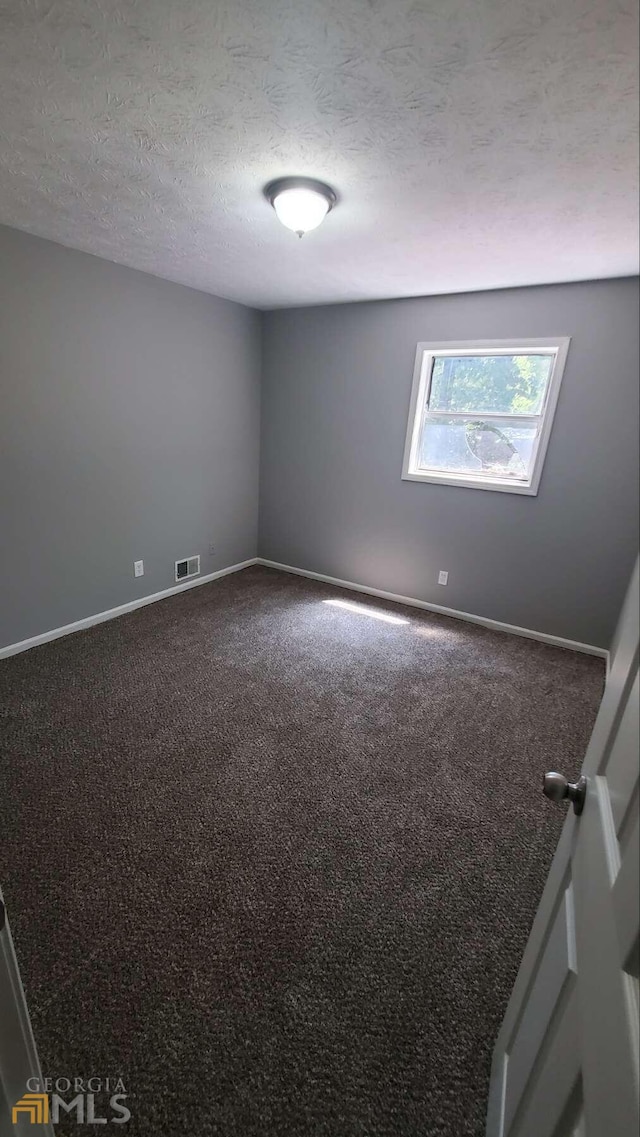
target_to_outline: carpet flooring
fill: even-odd
[[[0,874],[45,1076],[123,1078],[133,1116],[121,1132],[157,1137],[472,1137],[482,1135],[492,1048],[562,824],[564,810],[541,797],[541,774],[550,767],[577,774],[603,690],[603,661],[254,566],[247,570],[9,659],[0,665],[2,830]],[[70,1122],[56,1133],[81,1131]]]

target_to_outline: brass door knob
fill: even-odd
[[[583,811],[587,785],[587,777],[581,776],[576,783],[571,783],[562,775],[556,772],[547,772],[543,778],[543,794],[554,801],[568,800],[572,802],[575,814],[580,815]]]

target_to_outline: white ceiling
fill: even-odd
[[[0,0],[0,222],[211,292],[262,307],[435,293],[629,274],[638,271],[637,110],[637,5],[633,0],[71,0]],[[260,193],[267,180],[290,173],[316,176],[333,184],[342,200],[320,229],[300,240],[281,226]]]

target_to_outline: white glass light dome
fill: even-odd
[[[272,205],[281,223],[301,237],[306,233],[318,227],[336,202],[336,194],[328,185],[311,179],[293,177],[280,179],[266,187],[265,195]]]

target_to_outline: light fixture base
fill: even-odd
[[[333,208],[337,201],[337,194],[328,184],[316,179],[308,177],[289,176],[277,179],[267,184],[264,189],[264,195],[273,207],[276,196],[285,191],[292,189],[307,189],[322,195],[328,202],[328,213]]]

